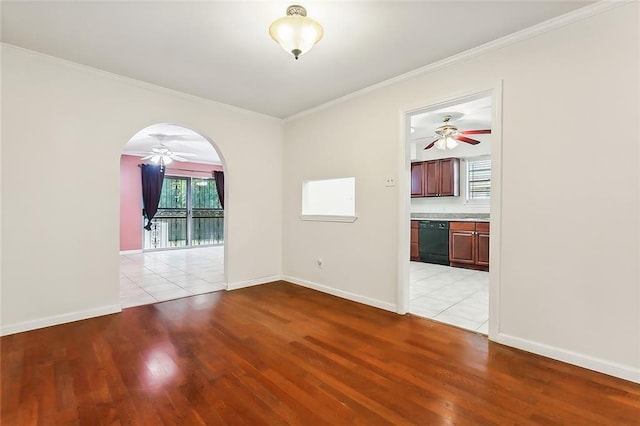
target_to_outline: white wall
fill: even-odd
[[[7,333],[119,310],[119,196],[120,156],[123,146],[140,129],[155,123],[174,123],[196,130],[214,141],[225,159],[226,201],[226,219],[227,284],[232,288],[278,278],[281,271],[281,211],[282,121],[277,119],[166,90],[4,45],[2,54],[2,333]]]
[[[398,249],[409,242],[398,235],[399,224],[409,219],[398,215],[399,192],[408,189],[384,187],[385,176],[396,176],[409,185],[399,155],[403,112],[460,94],[491,86],[502,79],[502,183],[499,223],[491,223],[501,237],[492,253],[499,261],[491,279],[498,276],[499,309],[493,308],[498,321],[492,337],[509,344],[640,382],[639,218],[638,45],[638,4],[634,2],[537,36],[340,102],[287,121],[285,130],[283,194],[283,272],[290,280],[393,310],[397,303]],[[300,222],[300,187],[303,180],[355,175],[357,220],[354,224]],[[324,257],[323,269],[316,268],[316,257]]]

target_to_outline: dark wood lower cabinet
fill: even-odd
[[[476,264],[482,266],[486,266],[488,270],[489,262],[489,223],[482,223],[478,222],[480,223],[476,223],[476,244],[477,248],[476,259]]]
[[[413,221],[412,219],[411,224],[410,249],[410,260],[415,261],[419,261],[419,229],[418,231],[419,226],[418,221]]]
[[[449,239],[449,256],[451,266],[463,267],[473,269],[488,270],[489,264],[489,223],[485,222],[450,222]]]
[[[450,222],[449,239],[449,258],[452,263],[475,264],[475,222]]]

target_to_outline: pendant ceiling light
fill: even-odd
[[[287,16],[278,19],[272,23],[269,29],[270,36],[281,45],[283,49],[294,56],[296,60],[303,54],[309,51],[323,36],[323,28],[319,23],[308,17],[304,7],[297,5],[293,5],[288,7],[286,12]]]

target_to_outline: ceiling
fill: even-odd
[[[191,130],[181,126],[166,124],[156,124],[141,130],[132,137],[123,149],[122,154],[144,157],[150,154],[153,147],[163,145],[168,148],[171,152],[178,153],[187,153],[187,159],[192,162],[214,164],[221,164],[220,158],[210,142],[199,134]]]
[[[492,104],[491,95],[481,95],[439,106],[423,111],[417,112],[411,115],[409,120],[410,130],[407,138],[410,143],[415,143],[419,149],[423,149],[427,145],[437,138],[435,130],[443,124],[443,119],[446,115],[451,117],[450,124],[456,126],[460,131],[469,130],[492,129]],[[491,135],[472,135],[471,138],[482,141],[489,139]]]
[[[268,28],[272,21],[284,15],[290,1],[70,1],[3,1],[1,21],[3,42],[154,84],[276,117],[285,118],[385,80],[419,68],[587,5],[594,1],[481,1],[304,1],[309,16],[324,26],[324,38],[309,52],[296,61],[269,37]]]

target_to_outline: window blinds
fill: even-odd
[[[468,200],[486,200],[490,199],[491,193],[491,160],[477,160],[468,162]]]

